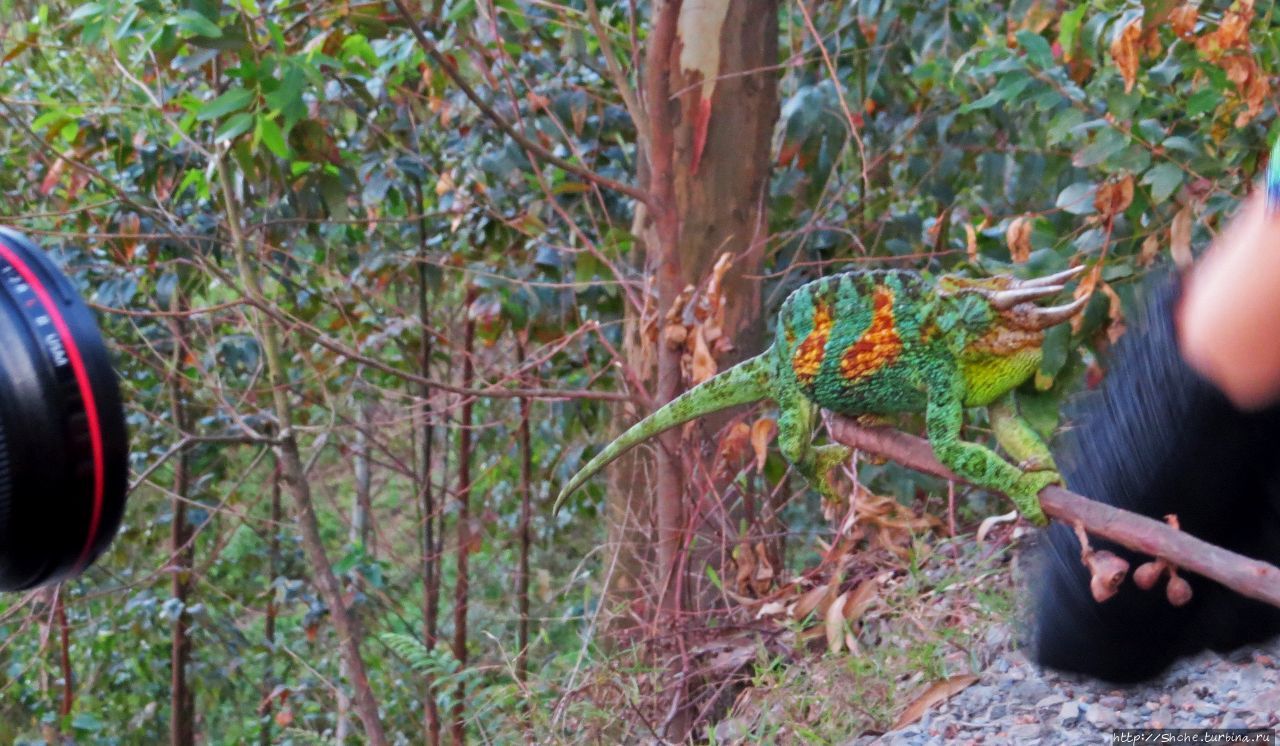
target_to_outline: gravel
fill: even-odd
[[[1121,688],[1075,675],[1040,670],[1019,651],[1006,648],[982,674],[981,680],[940,705],[910,726],[881,736],[861,736],[849,744],[913,745],[918,744],[1061,744],[1110,743],[1109,734],[1115,728],[1280,728],[1280,638],[1262,646],[1247,648],[1223,655],[1207,652],[1180,661],[1158,678],[1141,685]]]

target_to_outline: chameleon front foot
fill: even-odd
[[[812,452],[814,467],[814,480],[825,501],[831,504],[840,504],[844,498],[836,491],[833,471],[847,462],[852,454],[852,449],[846,446],[837,444],[829,444],[813,447]]]

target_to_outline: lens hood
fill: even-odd
[[[0,227],[0,590],[20,590],[70,577],[83,571],[108,547],[120,525],[127,488],[127,436],[117,380],[93,316],[68,280],[38,247],[16,232]]]

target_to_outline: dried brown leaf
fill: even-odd
[[[1174,217],[1170,226],[1170,244],[1171,254],[1176,266],[1183,271],[1192,265],[1191,243],[1192,225],[1192,212],[1190,206],[1183,206]]]
[[[978,260],[977,237],[976,230],[972,224],[965,222],[964,226],[966,234],[966,250],[969,261],[976,263]]]
[[[907,726],[921,718],[926,711],[978,681],[979,677],[972,675],[960,675],[934,682],[903,711],[893,725],[891,730],[897,730]]]
[[[737,421],[728,428],[720,440],[718,450],[720,458],[724,464],[732,466],[742,463],[749,453],[751,433],[751,429],[745,422]]]
[[[845,626],[844,608],[850,594],[845,592],[836,597],[829,606],[825,615],[825,629],[828,651],[834,653],[839,653],[843,646]]]
[[[1110,48],[1111,55],[1125,83],[1125,93],[1131,92],[1136,82],[1139,61],[1140,43],[1142,34],[1141,19],[1137,18],[1118,30],[1114,35]]]
[[[1094,205],[1098,212],[1104,217],[1110,217],[1122,212],[1132,203],[1134,192],[1134,181],[1131,174],[1125,174],[1120,177],[1107,180],[1096,190]]]
[[[1013,263],[1022,263],[1028,260],[1031,249],[1032,222],[1027,216],[1021,216],[1011,221],[1006,231],[1006,241]]]
[[[802,620],[819,607],[820,603],[829,595],[830,584],[822,584],[804,593],[795,603],[790,612],[793,619]]]
[[[1172,10],[1169,19],[1174,33],[1179,37],[1187,39],[1193,36],[1198,18],[1198,9],[1194,3],[1186,3]]]
[[[1107,333],[1110,343],[1117,343],[1127,327],[1123,311],[1123,304],[1119,296],[1109,283],[1101,282],[1098,289],[1107,297],[1109,302],[1108,311],[1108,322]]]
[[[762,471],[766,462],[768,451],[768,446],[776,434],[777,430],[775,419],[768,417],[761,417],[751,425],[750,440],[755,454],[757,471]]]
[[[691,382],[695,385],[703,382],[714,376],[717,371],[717,365],[706,342],[702,328],[698,327],[694,330],[693,347],[691,355]]]
[[[879,600],[879,578],[870,578],[861,582],[849,597],[844,606],[844,617],[846,621],[851,623],[856,621]]]
[[[1157,235],[1153,233],[1147,236],[1142,243],[1138,263],[1140,267],[1149,267],[1159,255],[1160,243]]]

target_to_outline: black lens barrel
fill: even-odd
[[[17,232],[0,227],[0,590],[19,590],[80,574],[108,547],[120,524],[127,490],[127,436],[116,375],[92,314],[67,279],[38,248]]]

